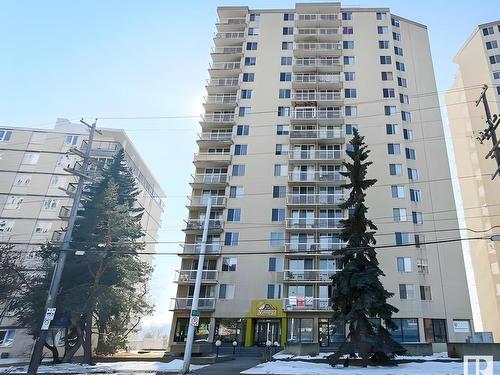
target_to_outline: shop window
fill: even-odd
[[[314,338],[314,320],[311,318],[288,318],[288,328],[287,330],[288,334],[287,341],[290,343],[299,343],[297,342],[306,343],[313,342]]]
[[[447,342],[447,338],[446,321],[445,319],[424,319],[424,328],[425,338],[426,342],[437,343],[443,343]]]
[[[234,340],[240,343],[244,341],[245,333],[245,321],[242,319],[216,319],[215,324],[215,340],[219,340],[224,343],[232,343]]]
[[[174,338],[173,342],[186,342],[187,336],[189,325],[189,318],[177,318]],[[210,329],[210,318],[200,318],[199,325],[196,329],[194,337],[194,341],[201,340],[208,340],[209,333]]]
[[[391,320],[396,324],[397,328],[391,331],[391,336],[392,334],[393,339],[399,342],[419,342],[419,334],[418,319],[414,318],[410,318],[402,319],[396,318]]]

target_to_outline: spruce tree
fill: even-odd
[[[386,328],[372,318],[384,321],[387,328],[392,329],[397,328],[392,320],[392,314],[398,312],[397,308],[387,303],[387,299],[394,295],[385,289],[380,280],[385,275],[379,267],[376,251],[373,246],[377,243],[374,236],[377,228],[366,216],[368,209],[365,204],[366,190],[375,184],[377,180],[367,178],[367,168],[373,163],[367,160],[370,152],[357,130],[354,130],[353,137],[346,152],[351,160],[343,163],[346,171],[340,173],[345,177],[349,178],[349,182],[341,187],[350,191],[348,199],[342,204],[340,208],[349,210],[349,217],[341,222],[343,228],[340,236],[346,246],[339,250],[334,251],[334,255],[338,256],[338,266],[341,270],[334,274],[332,278],[332,294],[330,300],[333,310],[333,320],[347,323],[349,332],[345,340],[340,346],[338,351],[329,358],[333,367],[337,364],[341,356],[346,355],[352,356],[356,353],[361,356],[364,367],[371,360],[378,363],[387,363],[394,354],[400,354],[406,352],[403,347],[392,339]]]

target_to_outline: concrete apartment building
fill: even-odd
[[[204,217],[208,199],[212,201],[207,252],[200,298],[200,323],[194,340],[237,342],[244,346],[264,345],[266,341],[286,343],[317,343],[321,346],[335,345],[345,335],[344,324],[332,321],[329,310],[330,276],[338,269],[330,250],[341,247],[339,220],[348,214],[338,207],[346,194],[340,186],[346,180],[339,174],[353,128],[358,128],[371,148],[370,177],[379,181],[368,193],[369,216],[378,226],[377,245],[392,245],[377,252],[385,276],[383,283],[395,296],[389,301],[400,309],[394,319],[399,329],[392,334],[401,342],[433,342],[436,350],[443,350],[443,342],[463,340],[473,332],[471,310],[460,242],[432,244],[424,243],[460,237],[426,26],[392,14],[388,8],[345,8],[339,3],[298,3],[294,9],[249,9],[245,7],[219,7],[205,105],[198,142],[199,152],[194,159],[195,171],[190,182],[192,187],[180,270],[176,272],[177,294],[170,304],[174,313],[170,342],[172,351],[182,351],[186,337]]]
[[[53,130],[30,128],[0,127],[0,242],[14,244],[16,249],[23,252],[24,263],[28,269],[37,267],[37,262],[32,253],[40,244],[50,240],[62,241],[72,201],[62,189],[71,188],[77,179],[64,168],[78,167],[81,162],[79,157],[68,152],[72,146],[83,150],[87,147],[88,129],[82,124],[72,122],[59,118]],[[153,241],[157,241],[163,207],[163,203],[160,197],[165,196],[157,182],[124,131],[119,129],[101,129],[103,134],[96,134],[91,151],[91,155],[94,162],[90,168],[97,170],[97,166],[106,164],[120,148],[124,149],[128,166],[132,169],[138,185],[142,192],[138,198],[138,203],[146,210],[141,221],[145,234],[144,241],[152,241],[146,244],[146,251],[151,252],[155,250]],[[31,354],[33,341],[8,313],[0,321],[0,353],[7,353],[11,357],[21,357]],[[152,261],[152,257],[147,255],[146,261]],[[5,306],[0,306],[1,313]]]
[[[500,211],[499,177],[491,179],[497,167],[495,160],[485,158],[492,147],[491,140],[486,140],[481,145],[476,138],[487,126],[485,122],[486,118],[482,102],[477,108],[475,102],[479,97],[484,84],[488,85],[487,97],[492,115],[500,113],[500,20],[480,25],[476,28],[455,57],[454,62],[459,66],[453,86],[446,95],[446,100],[449,123],[453,144],[466,227],[475,230],[487,230],[498,227],[491,232],[483,232],[483,234],[499,233]],[[493,332],[495,342],[500,342],[500,272],[499,268],[500,256],[499,242],[483,241],[468,241],[483,331]],[[474,237],[473,231],[465,234]]]

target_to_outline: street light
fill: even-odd
[[[219,350],[220,345],[221,347],[221,342],[220,340],[216,340],[215,344],[216,346],[216,358],[218,358]]]
[[[270,349],[272,345],[272,342],[269,340],[267,340],[266,343],[266,361],[270,361]]]
[[[238,345],[237,341],[233,341],[232,343],[233,347],[233,359],[235,356],[235,350],[237,345]]]

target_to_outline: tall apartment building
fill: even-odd
[[[392,14],[388,8],[343,8],[340,3],[300,3],[293,9],[249,9],[245,7],[219,7],[206,98],[198,143],[200,152],[194,157],[195,172],[190,183],[192,187],[181,268],[176,274],[177,296],[170,305],[174,313],[170,342],[173,351],[182,351],[186,335],[206,206],[209,199],[213,201],[200,302],[200,323],[194,340],[238,342],[242,345],[263,345],[268,340],[281,343],[314,342],[322,346],[334,345],[345,335],[344,324],[332,321],[329,304],[330,276],[338,269],[330,251],[341,247],[339,221],[348,214],[339,207],[347,193],[339,186],[346,181],[340,174],[347,144],[354,128],[359,129],[371,149],[369,176],[379,181],[368,193],[369,216],[378,225],[377,244],[392,246],[379,249],[378,255],[385,277],[382,282],[395,296],[389,301],[400,309],[394,319],[399,329],[393,333],[397,340],[404,342],[433,342],[437,351],[446,341],[463,341],[473,331],[461,243],[425,244],[430,242],[459,237],[456,213],[426,26]]]
[[[76,147],[83,151],[87,148],[88,130],[83,124],[76,124],[59,118],[53,130],[31,128],[5,127],[0,128],[0,242],[13,244],[17,250],[22,251],[23,261],[27,269],[35,268],[39,265],[33,255],[40,244],[50,240],[61,241],[73,200],[62,190],[75,186],[76,178],[67,172],[64,168],[81,167],[81,162],[79,157],[68,152],[71,147]],[[106,165],[120,148],[124,149],[126,156],[126,163],[131,169],[142,192],[138,198],[138,202],[145,210],[141,223],[145,233],[146,249],[149,253],[154,251],[154,241],[157,241],[163,207],[162,197],[163,193],[157,182],[124,131],[119,129],[101,129],[103,134],[96,134],[91,151],[93,162],[90,169],[95,170],[100,166]],[[8,313],[0,321],[0,353],[7,353],[12,357],[26,356],[31,353],[33,341]],[[146,261],[152,261],[152,256],[144,256]],[[1,313],[5,306],[0,306]]]
[[[482,102],[477,108],[475,102],[479,97],[484,84],[488,84],[487,97],[492,114],[500,115],[500,20],[478,26],[455,57],[454,62],[459,66],[453,86],[446,95],[447,109],[453,144],[466,227],[477,230],[488,230],[500,225],[500,208],[499,177],[491,179],[497,167],[495,160],[485,158],[492,147],[491,140],[486,140],[481,145],[476,138],[487,127]],[[477,297],[482,324],[482,330],[493,332],[495,342],[500,342],[500,272],[499,268],[500,256],[500,247],[498,243],[487,241],[469,241],[468,243],[477,293]],[[492,233],[499,233],[498,226]],[[466,234],[471,236],[472,232]]]

